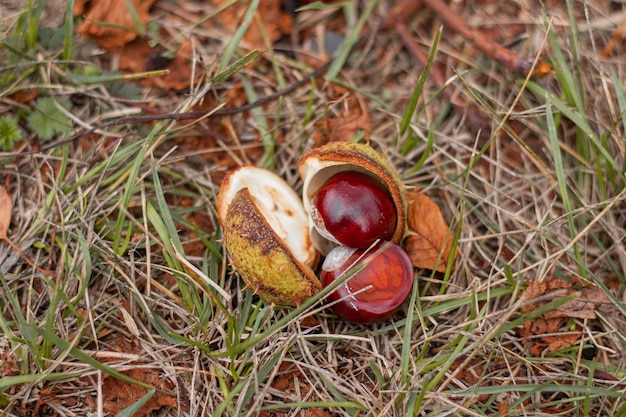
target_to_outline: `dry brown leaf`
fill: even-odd
[[[362,131],[363,133],[365,142],[369,141],[371,127],[369,113],[363,113],[359,114],[355,113],[347,113],[339,117],[324,120],[316,123],[313,138],[314,144],[317,147],[329,142],[340,141],[349,141]]]
[[[86,38],[93,40],[101,47],[108,50],[114,50],[122,47],[133,40],[138,36],[133,19],[125,0],[101,0],[91,2],[79,1],[74,7],[74,14],[85,14],[85,20],[76,31]],[[139,18],[143,24],[147,23],[150,17],[148,11],[154,2],[154,0],[131,0]]]
[[[369,143],[371,130],[371,120],[369,111],[362,97],[355,93],[351,92],[346,92],[350,95],[345,100],[347,104],[347,108],[341,112],[341,116],[325,119],[315,124],[315,131],[313,132],[312,139],[316,148],[330,142],[341,141],[349,141],[359,134],[363,134],[363,140]],[[329,89],[337,90],[337,86],[331,85]]]
[[[573,299],[561,305],[556,309],[532,320],[525,322],[519,333],[523,338],[532,338],[530,353],[535,356],[540,356],[545,349],[549,352],[573,346],[582,336],[582,330],[569,328],[565,330],[561,328],[567,319],[575,318],[580,319],[596,319],[596,312],[610,313],[615,311],[615,307],[604,291],[593,285],[585,285],[574,277],[571,282],[553,277],[544,281],[536,280],[530,280],[524,294],[527,300],[535,300],[541,297],[541,302],[527,304],[522,308],[523,313],[527,314],[549,302],[573,295]]]
[[[75,0],[73,10],[73,14],[74,16],[83,15],[87,9],[88,8],[88,4],[91,0]]]
[[[573,299],[561,305],[555,310],[545,314],[545,318],[562,318],[595,319],[597,311],[607,314],[615,312],[616,308],[603,290],[594,285],[588,284],[586,285],[579,280],[573,277],[571,282],[554,277],[544,281],[531,280],[525,292],[527,299],[532,300],[540,296],[544,296],[542,304],[551,301],[575,294]],[[537,306],[531,304],[525,307],[526,313],[534,310]]]
[[[139,83],[142,85],[174,90],[182,90],[186,89],[190,86],[193,74],[192,67],[192,61],[193,51],[191,41],[184,41],[176,53],[175,57],[171,60],[162,59],[161,54],[162,50],[151,47],[148,42],[141,39],[130,43],[120,50],[119,67],[122,71],[133,73],[137,73],[156,70],[167,69],[171,71],[163,76],[143,78]],[[198,76],[201,71],[197,71]]]
[[[548,352],[553,352],[562,349],[568,348],[572,346],[577,343],[582,336],[582,331],[576,331],[576,332],[564,334],[560,334],[557,336],[544,336],[543,339],[547,344]],[[531,353],[535,356],[540,356],[540,352],[531,349]]]
[[[608,372],[597,370],[595,370],[593,376],[594,378],[601,379],[608,381],[617,382],[621,380],[613,375],[608,373]]]
[[[438,205],[422,192],[408,191],[406,195],[408,207],[407,220],[409,230],[404,241],[405,249],[415,267],[435,270],[439,272],[445,272],[450,257],[456,258],[458,250],[451,254],[453,239],[453,234],[445,220]]]
[[[304,417],[331,417],[331,414],[324,410],[319,408],[313,408],[304,413]]]
[[[140,386],[123,381],[114,377],[106,375],[104,378],[103,387],[104,400],[103,405],[104,410],[112,415],[116,415],[122,410],[130,406],[135,403],[147,394],[148,390]],[[170,389],[167,383],[168,380],[164,379],[162,374],[153,369],[147,368],[135,368],[123,373],[132,378],[162,389]],[[134,415],[136,417],[143,417],[149,415],[152,411],[157,410],[165,406],[176,408],[178,407],[176,399],[157,391]]]
[[[242,41],[241,46],[250,49],[264,49],[267,47],[263,34],[265,33],[270,44],[275,42],[283,36],[291,33],[293,22],[292,16],[281,8],[281,0],[262,0],[259,4],[252,22]],[[218,17],[222,26],[228,31],[234,33],[242,24],[243,18],[248,9],[248,2],[237,2],[219,13]],[[217,7],[222,6],[227,2],[224,0],[213,0]]]
[[[0,240],[3,240],[7,238],[7,234],[11,219],[12,211],[12,199],[4,186],[0,185]]]

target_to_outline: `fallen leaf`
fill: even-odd
[[[104,410],[112,415],[118,414],[119,412],[137,402],[148,393],[147,389],[137,385],[123,381],[117,378],[106,375],[104,377],[102,392],[104,396],[103,406]],[[171,389],[169,381],[163,377],[162,373],[150,368],[135,368],[123,373],[132,378],[149,384],[156,388],[165,389]],[[171,407],[176,409],[178,406],[176,399],[157,391],[153,395],[134,415],[136,417],[143,417],[149,415],[152,411],[157,410],[165,406]]]
[[[359,135],[363,135],[363,141],[369,142],[371,130],[371,121],[370,114],[362,98],[357,94],[350,92],[348,98],[344,98],[347,108],[343,110],[339,116],[328,118],[316,123],[312,138],[315,148],[330,142],[341,141],[349,141]]]
[[[468,354],[460,354],[454,358],[454,362],[451,364],[448,375],[454,375],[453,379],[446,379],[448,382],[444,389],[456,389],[470,387],[486,386],[490,384],[489,379],[484,377],[486,375],[498,373],[507,368],[507,364],[501,359],[491,358],[491,360],[486,360],[486,356],[481,354],[474,356],[470,358]],[[489,394],[478,394],[477,399],[483,402],[489,400]],[[450,399],[454,401],[461,401],[463,397],[452,396]]]
[[[553,277],[545,281],[531,280],[525,292],[527,299],[531,300],[541,296],[543,297],[542,305],[548,302],[575,294],[574,298],[561,305],[553,311],[549,312],[544,315],[547,318],[563,318],[596,319],[596,311],[608,314],[616,312],[616,308],[603,290],[596,286],[591,284],[586,284],[572,276],[571,281]],[[527,313],[536,308],[531,304],[525,308]]]
[[[480,383],[485,371],[484,367],[488,363],[479,357],[473,357],[465,365],[468,355],[463,354],[456,357],[449,370],[455,373],[455,378],[460,381],[466,386],[474,386]]]
[[[569,281],[553,277],[544,281],[536,280],[530,280],[524,294],[527,300],[531,301],[541,298],[540,302],[526,304],[522,309],[523,314],[527,314],[550,302],[574,295],[573,299],[566,302],[554,310],[532,320],[526,321],[519,332],[520,336],[531,340],[530,353],[534,356],[541,356],[544,350],[550,352],[569,347],[578,342],[583,333],[581,328],[562,330],[562,326],[569,319],[596,319],[596,311],[608,314],[615,312],[616,308],[604,291],[595,285],[585,284],[574,277]]]
[[[305,412],[304,417],[331,417],[331,414],[324,410],[319,408],[312,408]]]
[[[119,63],[119,68],[123,71],[130,73],[137,73],[165,69],[170,70],[169,73],[162,76],[144,78],[139,81],[141,85],[174,90],[182,90],[187,89],[190,85],[193,77],[192,64],[193,51],[191,42],[187,40],[182,43],[173,59],[167,59],[163,58],[163,54],[164,50],[151,47],[147,41],[139,39],[122,48],[120,52]],[[196,75],[198,78],[201,72],[197,70]]]
[[[135,39],[138,35],[137,29],[131,13],[127,5],[127,0],[102,0],[98,1],[80,1],[75,4],[73,11],[75,15],[85,15],[85,20],[77,30],[79,34],[94,41],[102,48],[109,50],[114,50],[122,47]],[[155,0],[130,0],[142,24],[146,24],[150,17],[148,11]]]
[[[546,61],[542,60],[536,64],[533,74],[534,77],[538,78],[542,78],[548,75],[554,74],[554,70]]]
[[[316,317],[312,316],[306,316],[301,320],[300,325],[302,327],[307,329],[321,325],[320,324],[320,322]]]
[[[20,90],[11,93],[10,98],[15,101],[19,103],[26,103],[35,99],[39,95],[39,90],[35,88],[28,88]]]
[[[5,187],[0,185],[0,240],[4,240],[7,238],[7,234],[11,219],[12,209],[12,200]]]
[[[498,404],[498,408],[499,412],[502,417],[509,417],[508,408],[510,405],[509,403],[506,399]]]
[[[20,374],[19,361],[14,351],[6,346],[4,346],[1,351],[0,356],[0,363],[2,363],[2,367],[0,369],[0,378],[6,377],[15,376]]]
[[[560,349],[564,349],[568,348],[572,346],[578,342],[582,336],[582,331],[574,331],[576,332],[565,334],[559,334],[556,336],[545,336],[542,338],[545,343],[547,343],[547,351],[552,352],[556,351]],[[540,356],[540,352],[530,350],[534,356]]]
[[[278,0],[265,0],[260,2],[256,11],[254,18],[242,40],[240,46],[250,49],[263,49],[267,48],[265,36],[270,44],[274,43],[284,35],[290,35],[293,24],[293,19],[291,15],[282,9],[282,2]],[[218,14],[218,18],[222,26],[228,31],[233,33],[242,26],[244,17],[248,10],[249,2],[237,2]],[[215,0],[216,6],[221,7],[226,3],[226,0]]]
[[[438,205],[422,192],[408,191],[406,195],[408,208],[407,214],[408,232],[404,242],[405,249],[415,267],[434,270],[445,273],[450,257],[453,257],[453,266],[458,253],[458,249],[452,255],[453,234],[445,220]]]
[[[34,415],[48,415],[49,408],[48,403],[55,403],[59,405],[63,402],[59,398],[54,392],[56,388],[53,386],[48,386],[43,388],[39,391],[39,395],[35,404],[34,411]]]
[[[73,14],[74,16],[83,15],[88,7],[88,3],[92,0],[75,0],[73,8]]]
[[[272,383],[272,387],[282,392],[287,393],[295,391],[295,385],[297,381],[304,377],[303,376],[299,369],[298,369],[291,364],[287,362],[283,362],[279,367],[279,373],[276,378]]]
[[[273,410],[262,410],[258,415],[257,413],[257,417],[285,417],[285,413],[281,411]]]

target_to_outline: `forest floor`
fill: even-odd
[[[54,1],[20,0],[2,2],[0,13],[0,416],[502,416],[626,416],[626,3],[622,0],[401,1],[373,0],[303,4],[295,1],[159,0]],[[310,149],[335,141],[359,141],[382,153],[407,187],[427,199],[429,207],[422,223],[439,263],[416,266],[413,291],[394,317],[367,326],[338,319],[321,292],[294,308],[269,304],[244,286],[225,249],[216,207],[218,190],[225,175],[240,165],[257,165],[276,172],[300,194],[303,185],[297,169],[299,158]],[[449,228],[452,246],[435,242]]]

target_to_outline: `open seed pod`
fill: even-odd
[[[217,204],[218,216],[223,229],[224,244],[232,263],[248,286],[266,301],[281,305],[295,306],[321,289],[321,285],[313,270],[317,264],[319,256],[311,242],[306,215],[298,194],[280,177],[274,173],[265,169],[251,166],[244,166],[228,174],[225,178],[218,193]]]
[[[332,142],[326,145],[313,149],[301,158],[298,165],[299,173],[303,181],[303,204],[308,216],[310,233],[314,245],[322,254],[327,255],[336,244],[323,237],[314,226],[311,214],[311,201],[319,189],[333,176],[341,172],[348,171],[363,173],[382,185],[389,193],[395,207],[397,219],[390,241],[399,244],[404,235],[406,224],[406,210],[405,191],[398,175],[383,155],[379,153],[368,145],[364,144],[348,142]]]

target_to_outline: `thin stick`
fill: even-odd
[[[552,73],[553,71],[549,64],[542,60],[535,65],[536,58],[534,56],[530,57],[524,57],[515,53],[493,41],[482,33],[469,27],[469,25],[442,0],[408,0],[416,5],[423,4],[431,9],[445,22],[446,26],[460,34],[466,40],[474,44],[484,53],[491,58],[495,60],[508,69],[522,76],[526,76],[533,70],[532,77],[542,77]]]
[[[66,139],[43,146],[37,150],[22,152],[10,152],[0,154],[4,157],[22,156],[38,154],[74,141],[80,138],[88,135],[96,131],[107,127],[128,124],[135,124],[144,123],[161,120],[193,120],[212,117],[230,115],[241,113],[266,104],[292,92],[312,79],[318,77],[326,72],[334,60],[331,59],[299,80],[290,85],[267,96],[261,98],[253,102],[238,107],[228,108],[223,108],[201,111],[193,111],[177,113],[170,113],[132,116],[124,117],[102,123],[95,126],[89,129],[84,130]],[[353,47],[360,44],[363,38],[361,38]]]

